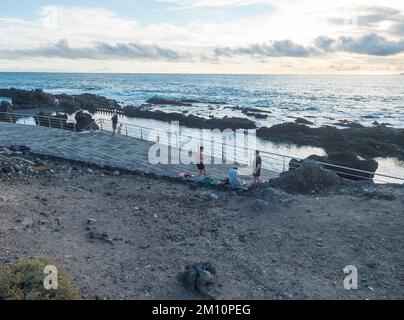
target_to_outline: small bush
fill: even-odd
[[[80,295],[77,289],[74,288],[66,273],[59,268],[57,264],[50,259],[44,258],[36,258],[38,259],[25,260],[21,260],[17,262],[0,268],[0,300],[76,300],[80,299]],[[46,276],[44,273],[44,268],[48,265],[55,265],[58,269],[58,289],[54,290],[46,290],[43,283]]]

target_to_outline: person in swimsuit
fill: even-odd
[[[262,160],[260,156],[260,153],[257,149],[256,153],[255,164],[255,168],[253,173],[254,179],[254,183],[259,183],[260,181],[261,172],[262,164]]]
[[[204,147],[201,146],[200,149],[199,155],[197,163],[197,167],[199,172],[199,176],[203,176],[205,177],[207,176],[206,169],[204,163],[204,156],[203,151],[204,153]]]

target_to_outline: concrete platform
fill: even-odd
[[[173,164],[164,165],[160,164],[157,165],[151,164],[148,158],[149,149],[155,143],[121,135],[113,135],[108,132],[88,132],[80,133],[43,127],[4,123],[0,122],[0,145],[5,146],[15,144],[23,144],[29,146],[33,152],[45,155],[55,156],[73,160],[83,161],[94,164],[111,166],[123,169],[141,171],[173,177],[177,176],[179,172],[184,172],[191,175],[197,175],[198,171],[195,165]],[[208,174],[212,179],[222,179],[226,176],[228,171],[234,165],[219,165],[211,164],[206,166]],[[278,176],[278,173],[266,170],[263,170],[262,179],[265,180]],[[252,176],[244,176],[241,178],[249,184],[252,180]]]

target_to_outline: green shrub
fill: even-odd
[[[0,300],[76,300],[80,299],[80,295],[77,289],[75,289],[65,272],[53,261],[47,258],[36,258],[38,259],[22,260],[15,263],[0,267]],[[55,265],[58,269],[58,289],[46,290],[43,283],[46,276],[44,273],[44,268],[48,265]]]

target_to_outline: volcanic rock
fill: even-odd
[[[146,101],[146,103],[147,103],[155,105],[167,105],[186,106],[192,106],[192,102],[193,103],[199,102],[195,100],[189,100],[191,99],[186,100],[172,99],[164,98],[156,96],[155,96]]]
[[[211,263],[207,262],[208,263],[196,263],[192,265],[186,265],[185,270],[181,273],[180,277],[185,287],[190,290],[195,290],[200,293],[209,297],[214,298],[211,292],[209,292],[209,287],[217,283],[216,270]]]
[[[397,129],[384,126],[378,126],[359,128],[354,128],[338,129],[334,127],[328,126],[316,128],[311,128],[307,126],[294,123],[283,123],[269,128],[265,127],[257,129],[257,136],[274,142],[291,143],[299,145],[306,145],[324,148],[328,153],[337,152],[351,152],[365,158],[382,157],[397,157],[404,160],[404,129]]]
[[[127,106],[124,110],[125,115],[129,117],[135,117],[139,118],[152,119],[169,122],[172,121],[176,121],[180,122],[180,125],[185,125],[189,127],[195,128],[210,129],[252,129],[256,128],[255,122],[248,119],[242,118],[232,117],[230,118],[226,117],[219,119],[215,118],[211,119],[204,118],[192,115],[185,115],[181,113],[173,113],[165,112],[158,110],[152,111],[141,107]]]
[[[336,153],[330,153],[328,156],[324,157],[313,155],[302,161],[311,160],[323,163],[323,168],[334,171],[341,177],[352,180],[356,180],[373,179],[374,174],[370,174],[333,166],[334,165],[375,173],[378,168],[378,162],[372,159],[364,160],[359,159],[355,154],[348,152],[340,152]],[[291,159],[289,166],[291,170],[295,169],[300,166],[302,162],[295,159]],[[331,164],[329,166],[325,164]]]
[[[295,123],[302,124],[313,125],[314,123],[306,119],[300,117],[296,119],[295,122]]]
[[[99,130],[99,127],[95,122],[91,115],[92,114],[87,113],[83,111],[78,111],[75,116],[76,126],[76,130],[80,131],[87,130]]]
[[[324,169],[315,163],[305,162],[297,169],[282,173],[278,178],[269,181],[269,186],[281,189],[289,193],[296,194],[308,194],[316,192],[323,192],[330,188],[335,187],[344,183],[343,179],[334,173]]]
[[[14,108],[22,108],[45,107],[57,106],[57,99],[52,95],[44,92],[40,89],[30,90],[23,90],[12,88],[10,89],[0,89],[0,96],[11,98]]]

